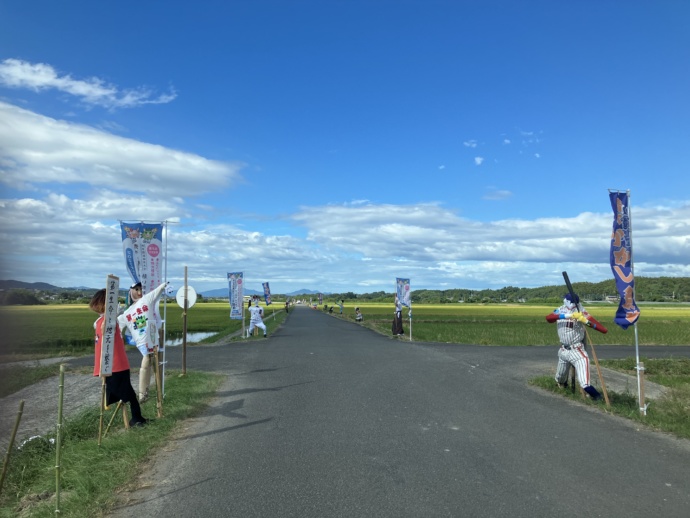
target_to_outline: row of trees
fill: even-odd
[[[567,291],[565,285],[557,285],[534,288],[521,288],[510,286],[499,289],[472,290],[466,289],[432,290],[412,290],[412,303],[499,303],[503,302],[520,303],[559,302]],[[663,277],[654,278],[646,277],[636,277],[636,301],[641,302],[690,302],[690,278],[685,277],[681,278]],[[614,301],[618,297],[614,279],[596,283],[582,282],[573,284],[573,288],[583,300],[598,301]],[[392,292],[377,291],[372,293],[360,294],[349,292],[337,294],[329,294],[325,299],[331,300],[389,302],[395,297]],[[315,295],[305,294],[294,298],[315,299]]]
[[[488,289],[482,290],[455,289],[445,290],[412,290],[412,303],[530,303],[557,302],[561,300],[566,290],[564,285],[533,288],[520,288],[510,286],[495,290]],[[665,277],[652,278],[648,277],[636,277],[636,301],[641,302],[690,302],[690,278],[686,277],[679,278]],[[0,305],[31,305],[51,303],[88,303],[95,290],[46,290],[8,289],[0,291]],[[574,290],[585,300],[595,301],[614,300],[617,296],[615,281],[611,279],[597,283],[573,283]],[[324,297],[324,301],[391,302],[395,295],[391,292],[377,291],[372,293],[358,294],[351,292],[336,294],[330,294]],[[316,300],[318,295],[308,294],[291,296],[292,299]],[[285,299],[284,295],[277,294],[272,296],[276,301]],[[198,302],[205,302],[203,296],[198,294]]]

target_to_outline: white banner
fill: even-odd
[[[123,244],[123,248],[127,269],[134,283],[142,282],[142,294],[147,294],[156,287],[163,283],[162,272],[162,265],[164,260],[163,251],[163,224],[138,222],[133,223],[121,222],[121,229]]]
[[[243,320],[244,303],[243,294],[243,272],[235,272],[233,273],[227,273],[229,289],[230,319],[234,319]]]
[[[117,323],[118,311],[119,278],[112,275],[108,275],[106,283],[106,293],[104,313],[104,322],[105,322],[102,339],[100,365],[100,376],[110,376],[112,373],[114,354],[115,338],[118,331]]]

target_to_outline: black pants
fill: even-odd
[[[402,321],[402,311],[396,311],[392,326],[392,335],[400,335],[404,334],[404,331]]]

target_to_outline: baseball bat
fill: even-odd
[[[590,346],[599,378],[602,386],[602,390],[607,407],[610,408],[610,403],[604,379],[601,371],[596,353],[591,339],[588,332],[587,327],[585,327],[585,334],[587,345]],[[575,300],[576,295],[573,288],[568,275],[566,271],[563,271],[562,274],[571,297]],[[581,314],[583,309],[578,296],[577,309]]]

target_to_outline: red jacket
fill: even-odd
[[[112,373],[128,370],[130,367],[126,353],[121,331],[116,323],[115,341],[114,342],[112,362]],[[100,371],[101,349],[103,336],[102,335],[102,327],[104,323],[104,317],[103,315],[95,322],[95,346],[94,369],[94,376],[100,376]]]

